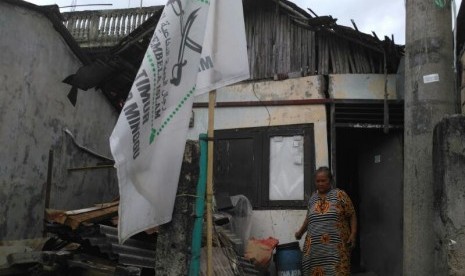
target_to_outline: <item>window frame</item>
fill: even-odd
[[[315,168],[315,154],[314,133],[313,124],[307,124],[305,125],[295,125],[272,127],[264,134],[263,144],[262,169],[262,175],[263,185],[261,186],[262,190],[262,206],[277,208],[290,207],[306,207],[311,194],[314,190],[313,179]],[[269,182],[270,168],[270,138],[277,136],[284,136],[293,137],[291,136],[303,135],[303,148],[304,159],[303,163],[304,177],[304,196],[303,200],[270,200],[269,196],[270,180]]]
[[[253,182],[256,186],[253,190],[255,194],[253,200],[256,202],[252,205],[254,210],[291,209],[306,209],[311,194],[315,189],[313,184],[313,180],[315,172],[315,150],[314,127],[313,123],[305,124],[285,125],[265,127],[241,128],[231,129],[215,130],[214,141],[223,140],[248,139],[253,139],[254,148],[257,152],[253,152],[253,158],[257,158],[257,164],[254,170],[254,177]],[[270,200],[269,195],[270,181],[269,183],[270,161],[270,139],[275,136],[296,136],[299,135],[303,136],[303,150],[304,158],[303,162],[304,178],[304,200]],[[218,156],[215,151],[214,158],[214,166],[216,166]],[[214,184],[216,178],[214,174]]]

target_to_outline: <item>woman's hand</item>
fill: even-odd
[[[356,233],[351,233],[347,241],[348,246],[351,250],[352,249],[355,247],[356,237]]]
[[[295,233],[295,237],[298,241],[299,240],[302,238],[303,234],[304,233],[300,230],[298,231],[296,231]]]

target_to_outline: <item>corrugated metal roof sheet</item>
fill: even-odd
[[[101,252],[108,254],[111,259],[117,259],[119,264],[150,268],[154,268],[155,264],[155,257],[156,241],[143,240],[143,241],[132,238],[128,240],[122,245],[118,244],[117,229],[118,228],[104,225],[99,225],[99,233],[94,235],[82,236],[83,240],[88,240],[90,244],[99,248]]]

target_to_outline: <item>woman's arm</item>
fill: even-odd
[[[353,248],[355,246],[357,229],[357,220],[355,212],[352,212],[352,214],[350,218],[350,228],[351,230],[349,238],[347,242],[349,245],[349,246]]]
[[[350,198],[345,191],[341,190],[340,191],[342,200],[346,215],[348,216],[350,229],[350,234],[347,241],[346,241],[349,247],[352,248],[355,246],[357,230],[357,219],[355,209],[352,202]]]
[[[298,240],[300,240],[302,236],[305,232],[307,230],[308,220],[307,215],[302,225],[298,231],[296,232],[295,233],[295,238]]]

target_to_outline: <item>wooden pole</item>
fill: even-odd
[[[212,226],[212,209],[213,187],[213,150],[214,144],[213,140],[214,134],[214,112],[216,100],[216,90],[212,90],[214,91],[209,92],[209,98],[208,121],[208,152],[207,175],[207,185],[206,204],[207,226],[207,276],[213,276],[212,257]]]
[[[48,165],[47,170],[47,179],[45,189],[45,197],[44,214],[45,216],[46,210],[50,208],[51,188],[52,184],[53,166],[53,154],[54,152],[51,148],[49,151]],[[46,224],[44,219],[43,228],[43,237],[47,237]]]
[[[47,179],[45,193],[45,209],[51,208],[50,207],[50,199],[52,182],[53,166],[53,158],[54,152],[51,148],[49,151],[48,165],[47,170]]]

